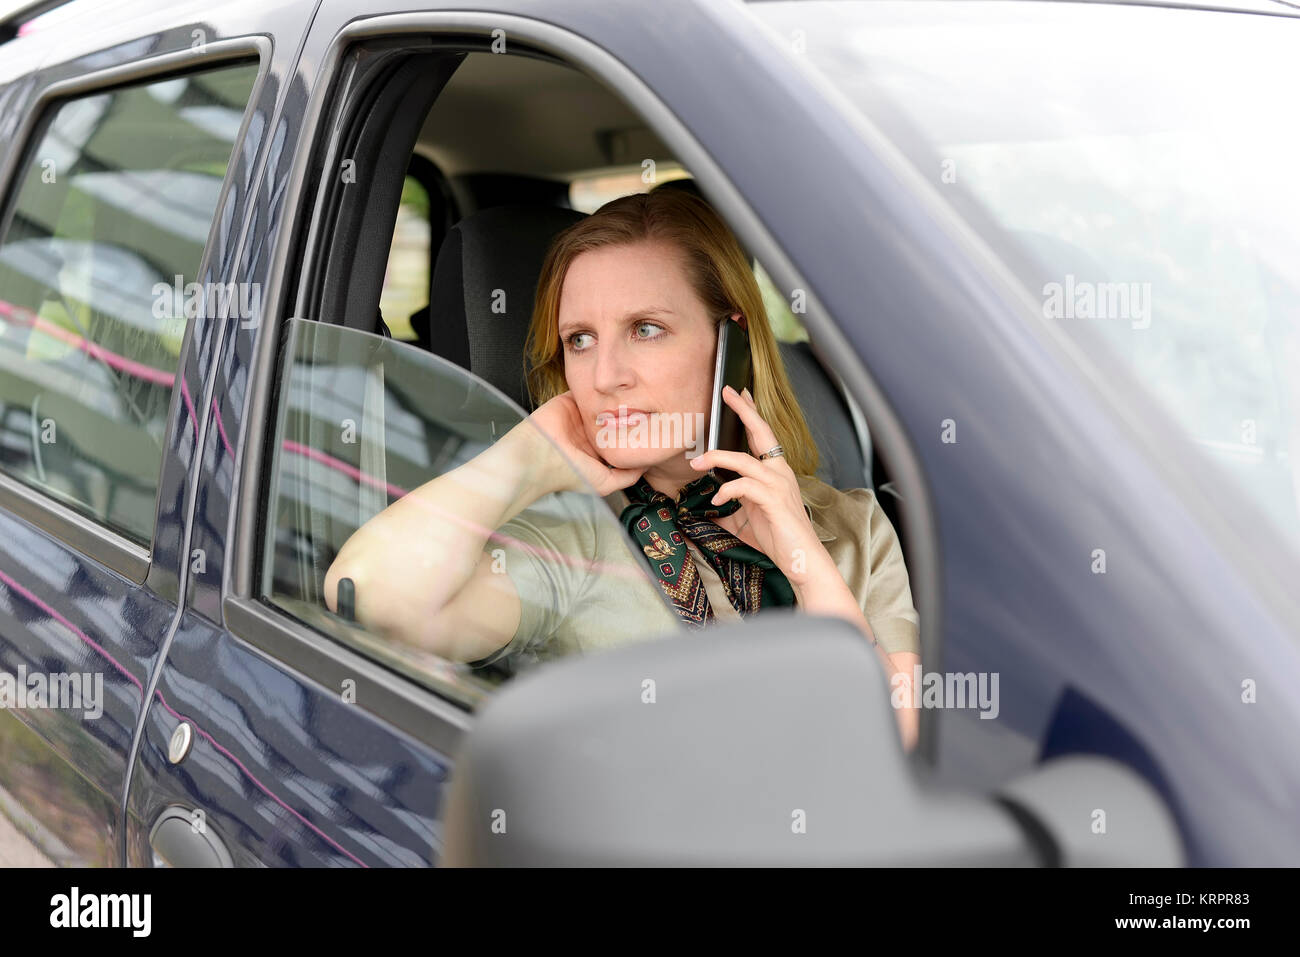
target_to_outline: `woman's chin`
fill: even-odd
[[[602,458],[610,465],[619,469],[632,469],[643,472],[648,469],[675,461],[680,458],[684,450],[680,449],[606,449],[601,451]]]

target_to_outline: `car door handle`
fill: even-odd
[[[172,805],[164,810],[152,827],[149,840],[155,856],[155,866],[188,867],[233,867],[233,860],[224,843],[207,822],[203,811]]]

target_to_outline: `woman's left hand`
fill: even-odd
[[[711,501],[715,506],[737,498],[743,504],[753,536],[763,553],[773,561],[796,589],[804,586],[820,567],[819,553],[825,552],[805,510],[796,474],[782,455],[760,461],[756,456],[778,445],[773,431],[761,417],[747,388],[742,395],[727,385],[722,397],[741,419],[752,454],[720,449],[707,452],[690,459],[692,466],[702,472],[717,466],[738,472],[741,477],[722,484]]]

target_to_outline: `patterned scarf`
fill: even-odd
[[[624,491],[629,500],[619,519],[641,547],[654,574],[673,603],[678,614],[687,624],[702,628],[715,617],[694,561],[690,559],[684,537],[689,538],[716,569],[731,605],[743,615],[771,606],[792,606],[795,601],[793,589],[786,577],[767,556],[710,520],[736,512],[741,503],[736,498],[715,507],[710,501],[718,488],[717,480],[707,473],[682,488],[676,502],[651,487],[643,477]]]

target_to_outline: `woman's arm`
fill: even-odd
[[[916,744],[919,732],[919,715],[913,706],[911,689],[914,667],[920,664],[920,656],[913,652],[896,652],[888,655],[877,642],[856,598],[823,546],[818,554],[814,555],[808,577],[803,584],[792,584],[799,607],[809,614],[838,617],[850,621],[871,641],[885,669],[891,691],[901,685],[905,688],[903,707],[895,707],[904,749],[910,751]]]
[[[790,582],[799,606],[809,613],[843,618],[854,624],[872,642],[883,663],[892,690],[904,681],[908,690],[903,707],[895,708],[904,747],[909,750],[916,745],[920,719],[911,703],[910,682],[919,656],[903,651],[888,655],[881,649],[859,604],[825,547],[821,544],[805,512],[797,478],[784,456],[760,460],[754,456],[777,445],[775,434],[760,415],[748,389],[738,394],[728,385],[722,395],[744,423],[752,455],[726,450],[712,450],[692,458],[690,464],[700,472],[718,466],[735,470],[741,477],[722,484],[711,501],[716,505],[739,498],[747,508],[753,535],[761,551],[773,561]]]
[[[509,642],[519,622],[519,599],[507,575],[493,574],[491,558],[483,549],[491,533],[543,496],[573,483],[573,470],[527,419],[474,459],[420,486],[368,521],[347,540],[325,576],[325,601],[331,612],[337,609],[337,584],[341,578],[352,578],[356,588],[356,618],[362,626],[385,637],[409,643],[454,660],[470,661],[485,657]]]

